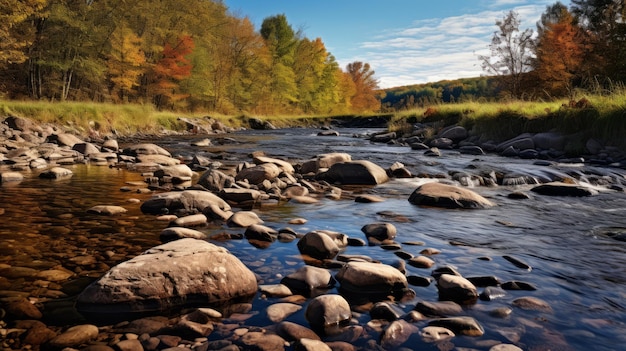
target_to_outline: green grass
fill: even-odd
[[[566,100],[549,102],[517,101],[509,102],[472,102],[438,105],[396,113],[390,125],[391,130],[402,132],[411,131],[411,124],[419,122],[428,124],[435,130],[453,124],[459,124],[465,127],[482,141],[492,140],[498,142],[506,140],[526,132],[531,133],[557,131],[567,135],[576,135],[578,139],[598,138],[620,148],[626,148],[626,92],[620,92],[609,95],[592,95],[579,98],[573,102],[580,102],[584,97],[588,102],[582,106],[570,106],[570,102]]]
[[[611,94],[584,96],[589,102],[585,107],[571,107],[568,100],[549,102],[517,101],[505,102],[486,102],[476,101],[452,104],[441,104],[391,114],[389,129],[399,133],[410,132],[414,123],[427,123],[435,130],[453,124],[460,124],[481,140],[503,141],[525,132],[534,133],[555,130],[568,135],[577,135],[579,139],[597,138],[615,146],[626,149],[626,90],[619,90]],[[230,127],[249,127],[248,121],[252,116],[270,122],[277,127],[308,127],[328,124],[333,118],[365,118],[383,115],[374,113],[359,115],[321,115],[239,116],[226,116],[212,113],[196,114],[159,111],[150,105],[128,104],[110,104],[82,102],[4,101],[0,100],[0,110],[4,116],[13,115],[31,118],[41,122],[58,124],[84,135],[94,131],[105,135],[114,131],[119,135],[132,135],[137,133],[156,134],[164,130],[183,131],[186,126],[178,118],[200,118],[208,115]]]

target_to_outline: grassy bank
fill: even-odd
[[[455,124],[463,125],[482,141],[492,140],[498,142],[506,140],[523,133],[533,133],[555,131],[571,136],[568,147],[573,154],[583,149],[587,139],[595,138],[622,149],[626,149],[626,93],[607,96],[589,96],[570,102],[565,100],[553,102],[531,102],[519,101],[503,103],[487,102],[475,102],[439,105],[396,113],[390,124],[390,130],[405,131],[410,129],[413,123],[428,123],[436,129]]]
[[[568,101],[546,102],[531,102],[519,101],[503,103],[487,102],[473,102],[437,105],[379,116],[390,120],[389,129],[397,131],[407,131],[417,122],[429,123],[435,129],[454,124],[461,124],[482,140],[502,141],[526,132],[536,133],[555,130],[572,136],[570,146],[573,152],[584,147],[584,143],[590,138],[596,138],[626,151],[626,92],[604,96],[596,95],[578,99],[579,106]],[[52,123],[73,129],[78,133],[85,134],[93,130],[105,135],[113,130],[120,135],[147,134],[156,134],[166,130],[184,132],[186,124],[178,120],[179,117],[200,118],[208,115],[159,111],[149,105],[126,104],[122,105],[80,102],[0,101],[0,110],[3,116],[14,115],[31,118],[46,123]],[[312,127],[328,124],[332,118],[345,120],[377,117],[375,114],[363,115],[331,116],[261,116],[256,118],[272,123],[275,127]],[[210,114],[212,118],[232,127],[249,127],[249,116],[227,116]]]

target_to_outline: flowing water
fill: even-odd
[[[283,203],[254,208],[266,225],[278,229],[290,226],[300,233],[318,229],[329,229],[363,239],[362,225],[376,222],[391,222],[398,228],[397,243],[422,241],[424,246],[403,245],[403,249],[416,255],[425,247],[440,249],[441,253],[432,257],[437,266],[454,266],[464,276],[495,276],[501,281],[524,281],[537,287],[536,291],[508,291],[504,298],[465,306],[465,314],[475,317],[484,327],[485,335],[479,338],[457,337],[452,340],[454,346],[486,350],[497,342],[515,343],[524,349],[618,350],[626,343],[626,242],[615,239],[626,230],[626,194],[622,191],[603,191],[592,197],[551,197],[531,194],[531,185],[475,186],[473,190],[495,202],[498,206],[483,210],[448,210],[413,206],[406,200],[418,184],[454,174],[467,174],[457,179],[473,184],[476,175],[491,171],[516,177],[541,181],[570,178],[591,184],[610,183],[623,187],[626,182],[626,170],[578,165],[536,165],[530,160],[508,159],[495,156],[471,156],[445,150],[440,158],[425,157],[422,152],[405,147],[374,144],[353,135],[374,131],[344,129],[339,137],[319,137],[310,128],[258,132],[250,131],[213,137],[213,146],[191,148],[190,143],[203,137],[170,137],[153,141],[184,160],[195,154],[213,158],[227,164],[250,160],[248,153],[262,149],[268,156],[300,162],[325,152],[347,152],[355,159],[367,159],[385,168],[400,161],[414,174],[427,175],[431,178],[396,179],[375,187],[344,189],[345,200],[322,199],[316,204]],[[71,167],[75,174],[71,179],[57,181],[41,180],[34,173],[20,183],[0,187],[0,209],[5,211],[0,217],[0,263],[36,268],[62,266],[86,277],[96,278],[109,267],[158,244],[158,235],[167,224],[141,213],[138,203],[151,195],[133,190],[141,188],[142,175],[125,170],[100,166],[77,165]],[[244,239],[215,243],[226,247],[251,268],[265,284],[274,284],[304,264],[294,243],[275,243],[264,249],[253,246]],[[531,296],[547,301],[552,308],[551,312],[529,311],[513,307],[513,313],[507,318],[492,317],[489,312],[499,307],[511,307],[512,300],[523,296]],[[370,247],[347,247],[345,254],[363,254],[390,264],[399,260],[391,251]],[[88,214],[86,209],[99,204],[121,205],[130,210],[125,214],[111,218]],[[412,287],[417,297],[401,306],[409,312],[418,300],[434,301],[438,299],[436,285]],[[253,317],[247,322],[251,325],[270,324],[262,309],[274,301],[257,296],[253,301]],[[40,287],[18,279],[5,284],[4,290],[23,290],[32,296],[42,290],[42,299],[51,298]],[[355,192],[365,192],[385,197],[385,202],[364,204],[349,200]],[[421,349],[438,349],[416,338],[403,346]],[[406,265],[407,275],[429,276],[431,271]],[[530,193],[531,199],[517,200],[506,197],[515,190]],[[520,268],[505,259],[507,255],[526,262],[533,270]],[[206,233],[238,232],[224,227],[206,227]],[[288,319],[306,325],[302,310]],[[301,217],[308,219],[305,225],[289,225],[288,220]],[[363,325],[369,320],[366,313],[357,317]],[[86,257],[94,257],[95,261],[85,264]]]

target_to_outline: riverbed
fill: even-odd
[[[626,231],[626,193],[619,187],[626,187],[626,170],[573,163],[559,164],[500,157],[495,155],[463,155],[453,150],[444,150],[441,157],[430,157],[408,147],[371,143],[363,136],[378,130],[340,129],[337,137],[320,137],[315,129],[284,129],[271,131],[248,131],[222,135],[171,136],[149,141],[160,145],[182,160],[200,155],[228,165],[251,160],[249,154],[255,151],[297,163],[327,152],[349,152],[353,160],[366,159],[386,168],[399,161],[416,177],[396,179],[378,186],[343,188],[343,199],[320,198],[316,204],[284,202],[261,205],[253,209],[268,226],[278,229],[290,227],[299,233],[325,228],[363,239],[361,227],[368,223],[389,222],[397,227],[397,243],[423,243],[419,245],[403,245],[402,249],[417,255],[426,247],[442,251],[429,257],[437,264],[428,270],[406,265],[407,275],[429,276],[434,267],[452,266],[465,276],[495,276],[501,281],[524,281],[536,287],[535,291],[510,291],[502,298],[464,306],[466,315],[476,318],[484,327],[485,335],[479,338],[455,337],[450,341],[455,347],[487,350],[497,342],[516,344],[524,349],[618,350],[626,343],[626,242],[615,238]],[[76,273],[77,280],[92,281],[109,268],[159,244],[159,232],[168,225],[140,212],[139,205],[152,195],[145,190],[144,178],[140,173],[117,167],[86,165],[72,165],[73,178],[61,180],[41,180],[33,173],[17,184],[1,185],[0,264],[38,268],[60,266]],[[215,241],[235,254],[258,276],[262,284],[277,284],[286,275],[305,265],[294,242],[276,242],[266,248],[259,248],[244,240]],[[492,208],[477,210],[451,210],[413,206],[406,200],[416,187],[425,182],[456,179],[498,205]],[[541,182],[558,179],[572,179],[600,190],[597,195],[586,197],[555,197],[532,194],[532,184],[489,186],[477,184],[473,175],[491,171],[501,174],[511,174]],[[42,301],[71,298],[71,288],[64,294],[55,293],[54,287],[42,287],[23,278],[7,282],[2,290],[21,291]],[[505,318],[491,317],[490,312],[500,307],[511,307],[511,301],[520,296],[532,296],[546,301],[553,311],[541,312],[513,308],[512,314]],[[400,260],[392,251],[373,246],[347,247],[344,254],[365,255],[389,264]],[[258,294],[252,301],[253,309],[246,325],[264,326],[271,323],[262,310],[273,301]],[[438,301],[437,289],[434,283],[426,287],[411,286],[417,297],[399,305],[408,313],[419,300]],[[106,217],[86,213],[90,207],[103,204],[123,206],[128,212],[120,216]],[[435,349],[442,347],[426,343],[417,336],[403,346],[413,349]],[[375,194],[386,201],[376,203],[356,203],[353,197],[361,193]],[[243,231],[223,226],[208,226],[199,230],[212,234]],[[371,330],[369,337],[357,340],[354,344],[363,347],[368,340],[377,338],[376,330]],[[211,138],[211,146],[191,147],[190,142]],[[504,256],[511,256],[529,265],[531,270],[513,264]],[[301,310],[288,319],[307,325]],[[507,196],[514,192],[528,193],[529,199],[517,199]],[[287,224],[293,218],[305,218],[307,223],[300,225]],[[354,315],[363,325],[368,322],[367,313]],[[614,184],[614,190],[607,190],[606,183]]]

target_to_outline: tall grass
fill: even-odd
[[[406,131],[412,129],[408,124],[425,123],[436,129],[453,124],[463,125],[476,137],[483,141],[492,140],[497,142],[509,139],[523,133],[534,133],[555,131],[582,139],[595,138],[621,148],[626,148],[626,90],[618,90],[612,94],[581,96],[573,101],[564,100],[547,102],[525,101],[497,102],[469,102],[437,105],[396,113],[389,128],[398,131]]]

